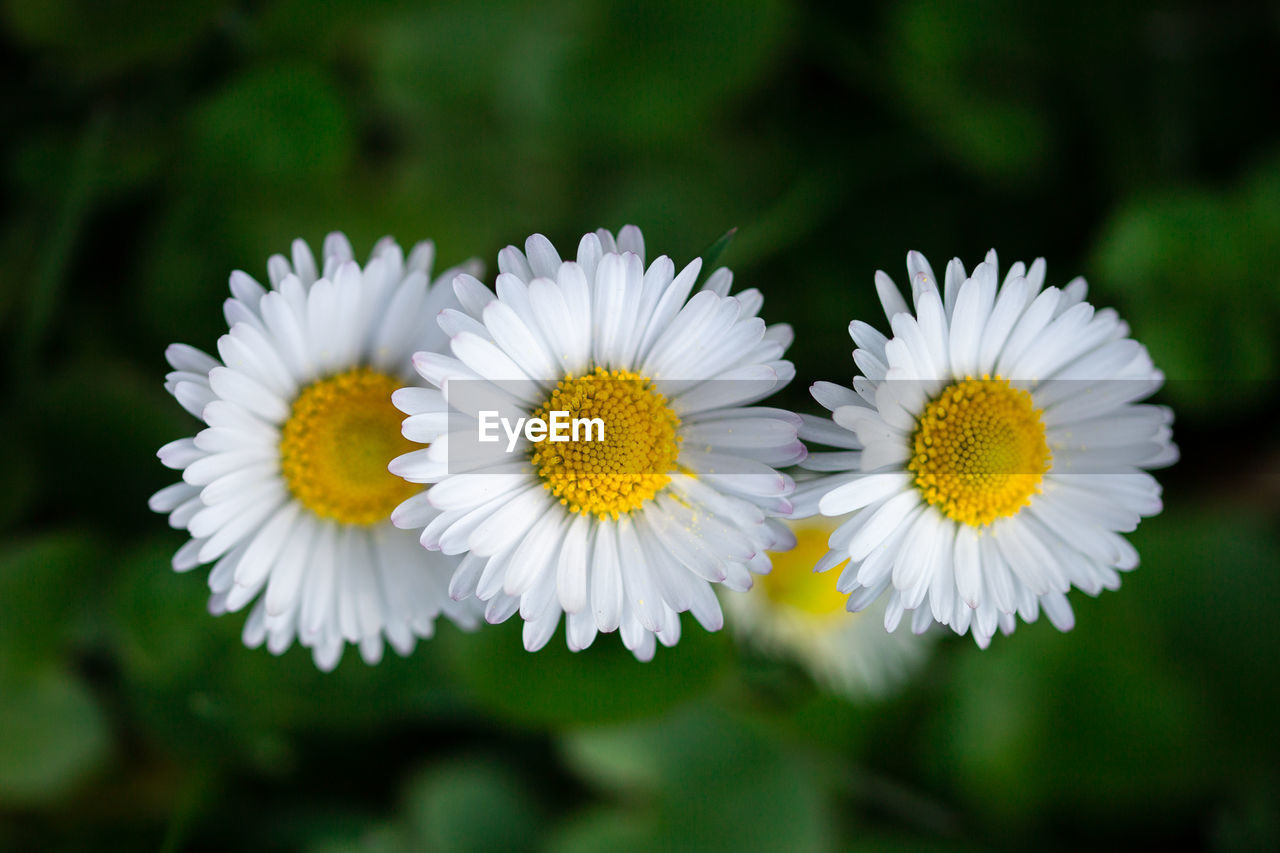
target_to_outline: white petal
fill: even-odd
[[[894,496],[879,507],[849,544],[849,556],[856,561],[863,560],[877,545],[881,544],[920,502],[918,493],[913,489]]]
[[[865,476],[831,490],[820,500],[820,509],[823,515],[835,516],[844,514],[892,496],[909,487],[913,476],[907,472],[891,472]]]
[[[607,522],[597,523],[591,566],[591,604],[597,628],[604,633],[618,629],[621,616],[623,593],[615,526]]]

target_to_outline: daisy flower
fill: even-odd
[[[411,354],[439,349],[447,342],[434,321],[440,310],[454,304],[452,289],[429,280],[435,249],[429,241],[416,245],[407,257],[390,237],[379,242],[363,269],[354,259],[347,237],[337,232],[326,237],[321,267],[304,241],[293,242],[291,260],[277,254],[268,260],[269,289],[239,270],[230,276],[231,297],[224,303],[229,332],[218,339],[218,359],[183,343],[168,347],[166,389],[205,425],[195,436],[174,441],[158,451],[162,464],[181,471],[183,480],[154,494],[149,505],[193,537],[172,558],[178,572],[211,562],[209,609],[215,616],[254,604],[243,630],[244,644],[281,653],[297,638],[323,671],[337,666],[347,642],[359,644],[361,655],[371,665],[381,660],[385,641],[401,654],[409,654],[418,637],[429,637],[441,611],[464,626],[476,623],[475,615],[447,597],[447,582],[458,561],[442,554],[424,556],[414,539],[389,523],[390,511],[420,489],[388,473],[387,462],[413,446],[399,434],[400,415],[390,403],[391,392],[412,379]]]
[[[779,518],[791,511],[792,479],[776,470],[804,458],[797,416],[779,409],[749,406],[789,382],[795,371],[782,357],[793,336],[788,326],[766,326],[758,316],[763,297],[753,289],[729,297],[732,274],[718,269],[691,298],[702,261],[696,260],[679,272],[665,255],[647,265],[640,229],[628,225],[616,237],[603,229],[582,237],[575,261],[565,261],[541,234],[500,253],[496,294],[469,275],[454,280],[461,307],[440,317],[453,356],[424,351],[413,358],[418,372],[435,390],[406,389],[392,399],[405,414],[404,433],[411,440],[432,444],[393,461],[391,471],[432,487],[402,504],[391,517],[397,526],[420,529],[423,546],[465,556],[451,581],[453,597],[479,597],[491,623],[521,612],[525,647],[541,649],[566,613],[566,644],[575,651],[589,646],[598,632],[619,631],[626,647],[642,660],[652,658],[656,640],[672,646],[680,635],[679,613],[689,610],[707,631],[722,627],[722,613],[711,583],[743,591],[770,566],[768,551],[789,548],[793,537]],[[531,441],[522,435],[509,452],[470,453],[482,424],[482,397],[512,421],[556,412],[603,422],[602,436],[588,431],[569,442]]]
[[[866,611],[852,614],[845,608],[847,597],[838,591],[829,576],[814,572],[814,567],[827,551],[827,540],[838,525],[834,520],[818,517],[790,523],[798,545],[790,552],[772,555],[772,568],[749,593],[724,596],[724,603],[733,632],[770,655],[799,661],[824,687],[853,699],[879,697],[898,684],[922,662],[930,644],[929,637],[902,632],[888,633],[882,629],[884,597]]]
[[[1069,631],[1075,620],[1065,593],[1072,585],[1091,595],[1120,586],[1119,574],[1138,565],[1137,553],[1122,535],[1161,510],[1160,486],[1146,470],[1176,461],[1169,408],[1136,403],[1160,388],[1164,377],[1115,311],[1086,303],[1086,282],[1078,277],[1062,288],[1044,287],[1045,261],[1013,265],[1000,285],[994,250],[968,277],[958,258],[948,265],[941,289],[925,257],[913,251],[907,259],[914,310],[883,271],[876,274],[876,287],[891,327],[891,339],[862,321],[850,323],[858,370],[852,389],[821,381],[811,388],[816,399],[832,413],[832,421],[807,419],[803,437],[841,450],[811,455],[805,467],[831,474],[807,487],[797,499],[798,513],[848,517],[831,536],[829,553],[817,563],[824,571],[848,559],[837,584],[855,611],[889,591],[884,624],[892,631],[907,611],[915,631],[937,620],[987,646],[996,629],[1012,632],[1016,615],[1033,622],[1042,608],[1056,628]]]

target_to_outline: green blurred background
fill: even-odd
[[[4,0],[1,9],[0,337],[5,387],[0,412],[0,849],[23,850],[509,851],[1070,849],[1183,844],[1223,851],[1280,849],[1279,641],[1280,448],[1273,367],[1280,353],[1280,11],[1272,4],[981,1],[803,5],[783,0],[636,3],[499,0],[481,3]],[[641,225],[651,252],[686,262],[732,225],[741,228],[724,261],[766,294],[766,319],[793,323],[799,380],[783,399],[809,411],[808,382],[851,378],[846,321],[879,314],[870,280],[878,267],[903,280],[906,250],[976,263],[993,244],[1005,262],[1047,256],[1051,284],[1086,274],[1096,303],[1118,306],[1168,375],[1184,462],[1164,474],[1167,510],[1136,533],[1144,567],[1096,601],[1074,594],[1079,626],[1066,636],[1038,623],[980,653],[968,639],[948,638],[909,687],[879,704],[827,697],[797,667],[765,660],[687,622],[683,641],[638,665],[612,636],[574,657],[558,638],[536,656],[522,652],[516,623],[465,636],[447,626],[411,658],[368,668],[352,653],[327,677],[296,647],[279,659],[240,647],[241,616],[209,618],[202,571],[178,577],[168,563],[183,538],[146,510],[146,496],[172,480],[153,452],[195,425],[161,389],[166,343],[215,344],[230,270],[262,274],[268,254],[342,228],[362,255],[381,234],[436,239],[444,263],[482,256],[541,230],[568,252],[584,230]]]

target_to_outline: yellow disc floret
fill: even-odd
[[[401,415],[391,403],[391,393],[401,384],[391,376],[366,368],[356,368],[315,382],[301,390],[281,431],[280,452],[282,474],[293,496],[317,516],[352,525],[371,525],[388,519],[392,510],[420,488],[391,474],[386,468],[393,458],[419,447],[401,436]]]
[[[676,467],[680,441],[676,433],[680,421],[650,380],[630,371],[596,368],[593,372],[562,380],[534,417],[549,419],[552,412],[567,412],[570,419],[598,419],[603,422],[603,440],[597,430],[585,429],[577,435],[578,440],[537,442],[531,457],[532,464],[547,488],[572,512],[616,519],[622,514],[638,508],[670,482],[670,474]]]
[[[819,619],[846,615],[847,596],[836,590],[836,579],[845,562],[825,573],[816,573],[812,569],[827,552],[830,530],[827,526],[799,523],[792,527],[798,541],[791,551],[770,554],[772,570],[758,579],[762,592],[773,604],[791,609]]]
[[[1044,473],[1049,469],[1051,458],[1040,410],[1035,409],[1030,395],[1002,378],[963,379],[947,387],[925,407],[912,438],[912,455],[908,466],[924,499],[955,521],[978,527],[1018,513],[1039,490]]]

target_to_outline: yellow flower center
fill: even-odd
[[[912,441],[912,457],[908,465],[925,500],[954,520],[978,528],[997,519],[1017,514],[1039,490],[1044,473],[1050,468],[1051,456],[1040,411],[1034,408],[1029,392],[1012,387],[1006,379],[985,377],[981,379],[966,378],[949,386],[930,402],[920,417]]]
[[[356,368],[312,383],[300,392],[281,431],[280,454],[282,472],[291,494],[317,516],[352,525],[371,525],[388,519],[393,508],[420,489],[388,472],[388,463],[397,456],[420,447],[402,437],[400,429],[402,416],[392,404],[390,396],[400,383],[391,376],[366,368]]]
[[[680,441],[676,433],[680,421],[650,380],[630,371],[596,368],[592,373],[563,379],[534,416],[550,421],[550,412],[567,412],[570,419],[599,419],[604,423],[602,441],[598,430],[583,430],[576,441],[543,441],[536,443],[530,460],[544,484],[571,512],[615,519],[621,514],[638,508],[670,482],[670,472],[676,469]]]
[[[813,568],[828,551],[829,526],[799,523],[791,525],[798,541],[796,547],[787,552],[771,553],[772,571],[757,578],[763,593],[772,603],[818,617],[845,616],[847,596],[836,590],[836,579],[845,562],[825,573],[814,573]]]

